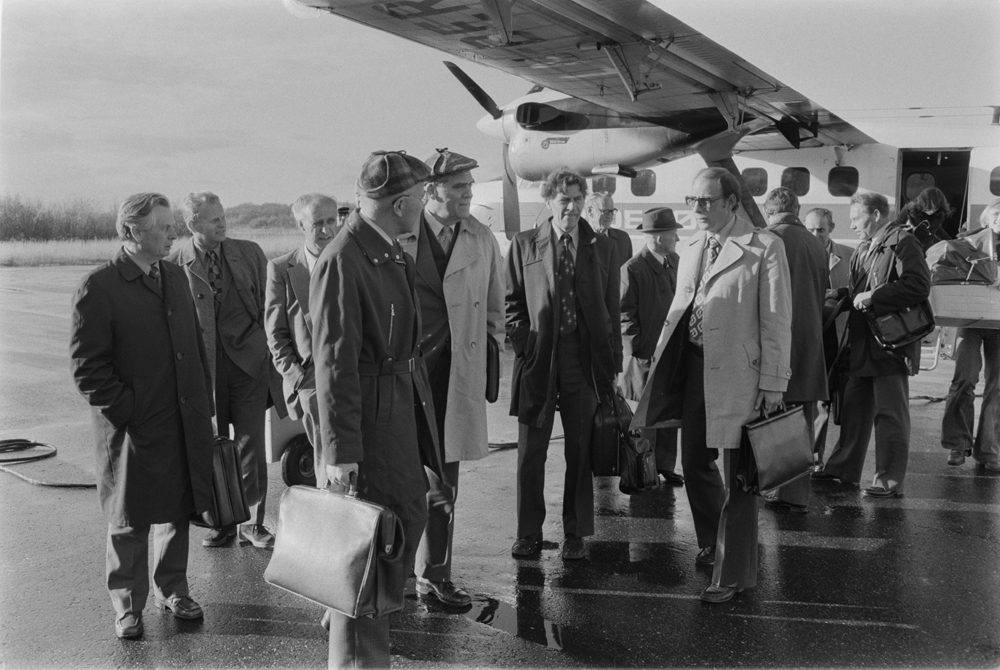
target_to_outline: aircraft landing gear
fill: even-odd
[[[282,478],[286,485],[304,485],[314,487],[316,483],[313,448],[305,434],[300,434],[289,441],[281,457],[281,466]]]

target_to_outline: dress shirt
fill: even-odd
[[[308,248],[309,247],[305,246],[303,248],[308,270],[310,274],[311,274],[315,266],[318,261],[318,255],[314,255]]]
[[[560,248],[561,238],[567,231],[561,229],[553,218],[552,223],[552,239],[554,246],[556,263],[558,272],[558,261],[561,252]],[[570,253],[574,263],[576,262],[577,250],[579,246],[579,224],[569,233],[571,240],[569,247]]]
[[[446,224],[440,221],[435,215],[430,212],[425,210],[426,215],[427,213],[426,219],[433,235],[437,238],[439,238],[441,231],[446,225],[452,229],[452,242],[454,242],[455,236],[458,233],[460,222],[450,224]]]
[[[699,282],[704,274],[708,259],[708,255],[710,251],[710,246],[708,242],[709,238],[715,237],[719,243],[719,252],[720,254],[733,228],[736,219],[735,214],[724,227],[716,233],[708,233],[701,260],[699,275]]]
[[[145,274],[149,276],[151,265],[142,260],[131,251],[127,246],[122,246],[125,253],[140,269]],[[159,266],[157,269],[160,270]]]

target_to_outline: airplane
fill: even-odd
[[[726,167],[743,185],[741,213],[759,227],[765,225],[759,206],[774,186],[790,187],[800,198],[803,214],[815,206],[829,209],[838,225],[832,236],[845,241],[854,237],[847,224],[850,197],[859,190],[883,193],[898,208],[932,185],[944,191],[955,211],[944,226],[954,236],[965,222],[975,222],[986,204],[1000,193],[1000,105],[956,110],[912,108],[898,111],[907,121],[959,117],[988,131],[972,142],[939,146],[883,143],[660,8],[667,3],[644,0],[392,0],[374,3],[357,0],[284,0],[287,8],[333,14],[434,48],[455,57],[517,75],[533,84],[528,94],[501,107],[453,61],[444,64],[486,111],[477,128],[501,141],[504,167],[501,180],[477,185],[473,214],[501,236],[533,227],[545,213],[538,184],[548,173],[565,166],[592,179],[592,191],[612,193],[618,210],[615,225],[634,235],[645,209],[668,205],[689,232],[694,225],[683,199],[695,173],[705,165]],[[703,160],[681,160],[697,154]]]

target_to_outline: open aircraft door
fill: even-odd
[[[899,154],[899,172],[897,182],[897,207],[901,208],[926,188],[936,187],[944,192],[954,213],[943,224],[945,230],[953,237],[957,236],[960,225],[964,222],[969,206],[969,173],[971,149],[900,149]]]

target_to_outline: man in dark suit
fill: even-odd
[[[210,509],[212,498],[212,416],[211,381],[207,356],[196,311],[182,270],[161,260],[167,256],[175,238],[173,217],[167,199],[160,194],[142,193],[125,198],[118,211],[117,228],[123,246],[113,259],[87,274],[73,298],[70,352],[74,382],[93,409],[99,497],[108,525],[106,563],[107,585],[116,614],[115,631],[119,638],[139,638],[143,633],[142,612],[149,593],[148,536],[154,524],[152,571],[156,604],[181,619],[201,619],[202,609],[189,595],[187,575],[190,514]]]
[[[792,309],[792,334],[790,355],[791,377],[783,397],[786,407],[801,405],[810,431],[811,444],[816,444],[813,432],[816,415],[817,403],[828,399],[826,368],[823,352],[823,306],[829,283],[826,251],[821,241],[807,230],[798,218],[800,207],[797,195],[787,188],[779,187],[770,192],[763,206],[769,225],[767,230],[775,234],[784,244],[790,274]],[[802,513],[808,512],[810,485],[809,477],[801,477],[795,481],[765,495],[766,506]]]
[[[632,257],[633,251],[631,238],[625,230],[613,227],[618,211],[615,207],[612,195],[607,192],[600,192],[592,195],[587,199],[583,217],[589,222],[594,222],[595,231],[606,236],[614,242],[618,250],[619,261],[623,264]]]
[[[251,241],[227,238],[224,208],[215,194],[206,191],[187,195],[181,207],[185,222],[192,235],[172,253],[170,259],[186,270],[190,291],[194,297],[207,348],[213,378],[217,429],[220,435],[228,436],[231,424],[238,444],[244,436],[248,438],[240,449],[245,494],[251,509],[251,522],[239,527],[240,540],[261,548],[273,547],[274,537],[264,525],[267,473],[264,437],[266,410],[270,393],[280,415],[284,414],[280,378],[274,370],[264,328],[264,303],[267,260],[259,245]],[[237,534],[235,527],[209,531],[201,543],[209,547],[221,546]]]
[[[848,290],[852,300],[848,325],[850,376],[845,390],[840,438],[822,470],[813,474],[813,481],[837,480],[855,486],[859,484],[873,427],[875,432],[876,470],[872,486],[863,490],[866,496],[878,498],[902,496],[908,460],[910,431],[908,377],[919,371],[920,341],[892,350],[883,349],[871,332],[866,313],[869,309],[879,316],[917,305],[928,298],[930,287],[930,275],[920,243],[904,226],[890,222],[888,201],[880,193],[857,193],[851,200],[851,227],[862,240],[851,262],[851,282]]]
[[[514,236],[507,258],[506,330],[516,356],[512,382],[511,414],[518,417],[517,539],[512,548],[514,557],[530,557],[540,552],[545,514],[544,469],[557,401],[564,430],[566,467],[563,503],[563,559],[582,559],[589,551],[584,538],[594,533],[593,484],[589,452],[593,418],[598,404],[596,385],[610,389],[621,369],[622,354],[620,321],[620,263],[617,249],[610,239],[597,233],[581,218],[587,186],[584,177],[564,169],[549,175],[540,192],[552,217],[535,229]]]
[[[386,573],[386,589],[395,590],[400,598],[414,565],[414,559],[427,516],[427,466],[438,479],[443,478],[433,401],[424,362],[419,353],[420,313],[413,262],[396,241],[396,237],[411,233],[419,221],[424,181],[431,175],[425,163],[402,152],[376,152],[368,158],[358,179],[359,207],[351,213],[345,228],[323,251],[311,277],[310,306],[313,322],[313,354],[320,419],[322,459],[328,479],[336,490],[347,490],[353,479],[359,498],[389,507],[402,522],[405,536],[404,552],[398,563]],[[330,609],[329,668],[389,667],[389,617],[352,619]],[[450,513],[451,497],[446,497],[444,514]]]
[[[299,197],[292,205],[292,214],[305,238],[303,246],[268,263],[265,314],[267,339],[275,367],[282,377],[284,400],[289,416],[294,419],[301,419],[308,438],[314,449],[314,467],[317,488],[326,488],[325,468],[321,460],[322,450],[318,448],[318,408],[316,399],[315,374],[312,355],[311,320],[309,309],[309,288],[310,274],[323,250],[339,231],[337,200],[321,194],[313,193]]]
[[[677,269],[679,257],[675,250],[678,240],[677,230],[682,229],[670,208],[654,208],[644,212],[641,227],[647,242],[642,250],[622,266],[621,322],[624,350],[624,368],[621,378],[621,385],[626,399],[637,402],[645,385],[652,356],[676,288]],[[643,429],[643,436],[649,440],[654,449],[657,470],[671,486],[683,486],[684,478],[674,472],[677,452],[677,428],[661,428],[657,429]]]

